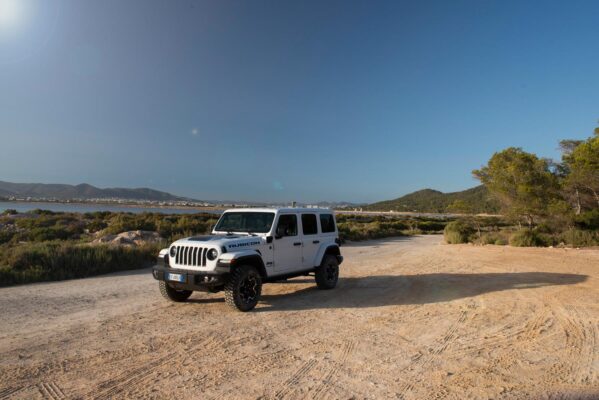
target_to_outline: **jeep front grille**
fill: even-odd
[[[179,265],[192,266],[206,266],[206,256],[208,248],[197,247],[191,246],[177,246],[177,250],[175,259],[175,263]]]

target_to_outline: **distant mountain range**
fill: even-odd
[[[113,198],[133,200],[158,201],[180,201],[189,199],[173,195],[169,193],[146,188],[107,188],[103,189],[87,184],[72,185],[62,184],[22,183],[15,183],[0,181],[0,196],[7,197],[13,196],[18,197],[53,198],[62,200],[75,199],[104,199]]]
[[[463,201],[474,213],[497,213],[499,209],[497,202],[491,198],[487,189],[482,185],[476,187],[462,191],[449,193],[445,193],[431,189],[420,190],[406,195],[396,199],[374,203],[364,207],[364,210],[389,211],[419,212],[434,213],[443,213],[448,212],[448,207],[457,200]]]
[[[459,192],[445,193],[430,189],[426,189],[414,192],[393,200],[383,201],[367,205],[344,202],[323,202],[315,203],[319,206],[335,208],[361,208],[366,211],[396,211],[434,213],[443,213],[448,212],[448,206],[460,199],[473,211],[477,213],[498,213],[498,204],[490,196],[486,188],[482,185]],[[0,181],[0,197],[37,198],[65,200],[82,199],[122,199],[140,201],[198,201],[191,199],[174,195],[169,193],[146,188],[100,188],[87,184],[71,185],[63,184],[15,183]],[[267,203],[260,203],[244,202],[249,205],[263,205]]]

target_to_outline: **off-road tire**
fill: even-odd
[[[190,297],[193,292],[189,290],[178,290],[171,287],[167,282],[163,281],[159,281],[159,286],[160,292],[163,297],[171,301],[178,302],[184,302]]]
[[[331,289],[335,288],[338,280],[339,272],[339,264],[337,258],[333,255],[325,255],[322,261],[320,266],[316,268],[315,275],[315,279],[318,289],[325,290]]]
[[[262,286],[262,280],[258,271],[253,266],[238,266],[231,274],[224,288],[225,300],[230,307],[243,312],[251,311],[257,304],[260,298]]]

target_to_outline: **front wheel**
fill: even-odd
[[[257,270],[251,266],[240,266],[232,272],[224,289],[226,303],[231,307],[240,311],[244,312],[252,310],[257,304],[261,294],[262,282],[261,277]]]
[[[167,282],[163,281],[159,281],[159,288],[161,293],[163,297],[171,301],[178,302],[182,302],[186,300],[191,296],[192,292],[191,290],[178,290],[171,287]]]
[[[329,289],[333,289],[336,285],[338,280],[339,272],[339,266],[337,258],[333,255],[325,255],[320,266],[316,269],[315,274],[315,278],[318,289],[325,290]]]

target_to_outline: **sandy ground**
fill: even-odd
[[[439,235],[368,242],[342,248],[345,258],[338,288],[331,291],[316,291],[312,278],[297,278],[288,282],[265,285],[263,300],[254,312],[244,314],[227,309],[222,294],[195,293],[187,304],[172,304],[162,299],[148,270],[64,282],[30,285],[0,289],[0,399],[124,398],[233,399],[360,399],[364,398],[437,399],[599,399],[599,250],[531,249],[442,245]]]

